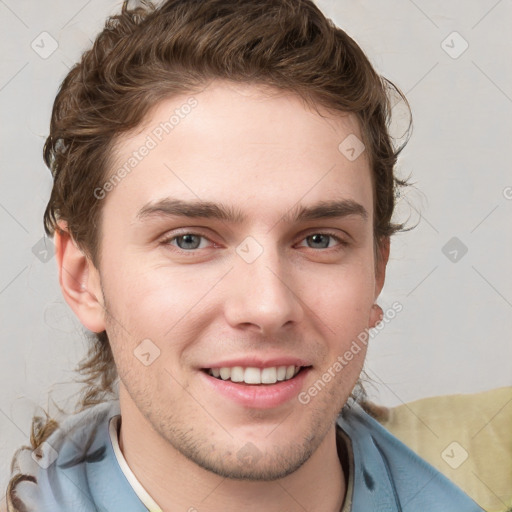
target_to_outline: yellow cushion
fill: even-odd
[[[500,512],[512,510],[512,387],[505,387],[475,394],[441,396],[423,399],[388,409],[370,406],[369,412],[374,414],[377,420],[405,444],[454,482],[488,512]]]

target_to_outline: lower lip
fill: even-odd
[[[287,402],[297,396],[301,390],[303,386],[305,378],[311,368],[304,368],[293,378],[287,381],[281,381],[274,384],[267,384],[255,385],[240,383],[235,383],[228,380],[225,381],[209,375],[203,371],[200,372],[205,381],[210,386],[217,392],[225,396],[243,407],[261,409],[268,409],[277,407]]]

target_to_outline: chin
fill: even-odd
[[[253,444],[249,442],[236,452],[235,457],[219,457],[215,459],[211,458],[206,459],[204,455],[200,458],[194,458],[188,457],[196,464],[204,469],[221,477],[233,480],[261,482],[278,480],[284,478],[298,470],[310,457],[313,451],[312,448],[305,450],[296,446],[290,449],[294,453],[268,453],[264,454]]]

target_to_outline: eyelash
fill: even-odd
[[[174,247],[172,249],[182,253],[194,253],[200,250],[200,248],[190,249],[183,249],[171,243],[172,242],[177,239],[189,235],[196,236],[209,241],[214,244],[209,238],[202,234],[196,232],[189,231],[179,234],[175,234],[162,239],[161,244]],[[325,251],[330,249],[343,248],[348,246],[350,243],[343,239],[338,236],[328,232],[318,231],[320,232],[312,232],[304,237],[299,241],[303,241],[315,235],[320,235],[327,236],[337,241],[339,245],[334,247],[320,248],[322,249],[308,248],[316,251],[321,250]]]

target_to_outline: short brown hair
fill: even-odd
[[[91,47],[71,70],[62,83],[54,103],[49,134],[44,149],[44,160],[52,172],[54,184],[44,216],[45,231],[52,236],[60,220],[64,220],[73,239],[98,267],[100,262],[101,218],[102,203],[92,192],[103,184],[111,171],[113,150],[120,136],[138,126],[149,112],[160,100],[180,94],[201,91],[212,81],[218,79],[268,86],[297,94],[309,104],[344,113],[353,113],[358,119],[371,168],[374,187],[374,235],[377,244],[404,226],[392,223],[396,187],[406,184],[395,176],[394,169],[398,155],[405,145],[394,147],[388,128],[391,115],[390,92],[395,94],[408,105],[406,98],[391,82],[377,74],[359,46],[343,31],[326,18],[311,0],[167,0],[157,8],[149,2],[141,2],[138,7],[130,8],[125,0],[120,15],[111,16]],[[106,332],[97,334],[87,360],[81,363],[79,370],[87,375],[87,388],[81,403],[83,408],[98,402],[103,394],[110,392],[117,375]],[[44,440],[45,434],[33,436]]]

